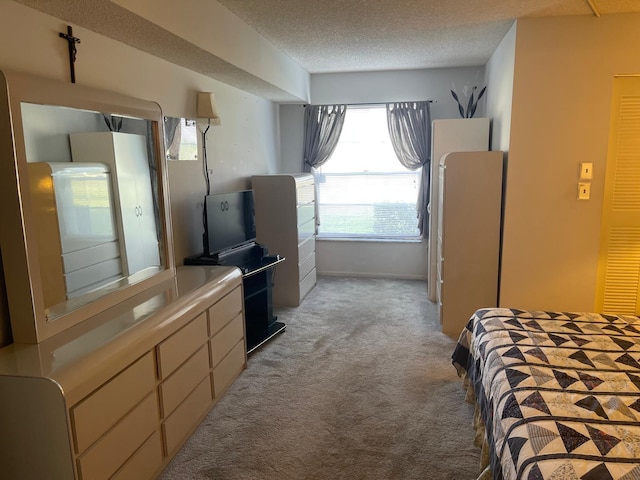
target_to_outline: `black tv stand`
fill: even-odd
[[[266,248],[254,243],[239,249],[216,256],[196,255],[185,258],[185,265],[230,265],[237,266],[242,272],[243,280],[245,324],[247,347],[247,353],[251,353],[279,333],[283,332],[287,326],[278,320],[273,314],[272,291],[275,266],[282,262],[286,259],[278,255],[266,255]]]
[[[284,261],[284,257],[274,256],[268,256],[263,258],[264,263],[260,266],[248,266],[240,267],[243,274],[245,317],[247,336],[247,353],[251,352],[279,333],[283,332],[286,327],[284,323],[277,321],[277,317],[273,315],[272,291],[274,270],[275,266]]]

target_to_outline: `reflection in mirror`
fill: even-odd
[[[53,320],[72,309],[138,279],[146,278],[162,269],[160,215],[158,204],[157,169],[152,121],[147,120],[57,106],[43,105],[22,102],[21,108],[32,208],[35,221],[41,279],[47,320]]]
[[[39,343],[86,321],[100,321],[101,314],[141,293],[154,288],[165,289],[176,281],[172,245],[162,110],[156,103],[86,86],[61,82],[17,72],[0,71],[0,169],[0,245],[13,341],[18,344]]]
[[[197,141],[196,120],[172,117],[164,117],[164,128],[165,134],[166,156],[167,160],[197,160]]]

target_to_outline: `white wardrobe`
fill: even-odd
[[[252,186],[255,198],[255,207],[257,242],[267,247],[271,255],[277,254],[285,257],[285,261],[276,268],[273,291],[273,301],[275,306],[298,306],[316,283],[315,250],[315,196],[314,177],[310,174],[281,174],[277,175],[258,175],[252,177]]]
[[[432,144],[430,188],[430,206],[428,251],[428,278],[427,287],[429,299],[437,302],[437,240],[438,216],[437,206],[439,195],[438,177],[439,173],[439,163],[442,156],[451,152],[476,151],[486,151],[489,147],[489,133],[490,123],[488,118],[452,119],[433,120],[432,125]]]
[[[72,157],[74,162],[95,162],[107,164],[111,171],[115,204],[118,211],[118,227],[124,263],[127,274],[131,275],[146,268],[160,265],[159,250],[156,221],[145,137],[141,135],[108,132],[70,134]]]
[[[457,152],[444,155],[439,163],[439,182],[437,248],[438,266],[437,298],[440,304],[440,318],[442,331],[452,338],[457,339],[471,316],[477,309],[497,306],[499,265],[503,162],[503,151],[485,152]]]

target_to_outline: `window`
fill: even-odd
[[[351,107],[347,111],[343,128],[338,144],[331,158],[314,173],[318,187],[319,224],[318,237],[341,238],[397,239],[419,239],[416,212],[416,203],[422,170],[411,171],[402,166],[394,152],[388,132],[385,107]]]

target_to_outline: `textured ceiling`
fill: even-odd
[[[217,0],[311,73],[430,68],[484,65],[516,18],[530,16],[595,15],[587,0]],[[640,12],[640,0],[591,0],[597,14]]]
[[[530,16],[595,15],[590,3],[598,14],[640,12],[640,0],[216,0],[311,73],[413,69],[484,65],[516,18]],[[215,79],[276,102],[299,101],[298,97],[218,57],[202,46],[188,41],[108,0],[14,0],[19,3],[88,29]],[[184,12],[185,17],[197,19],[200,12]]]

